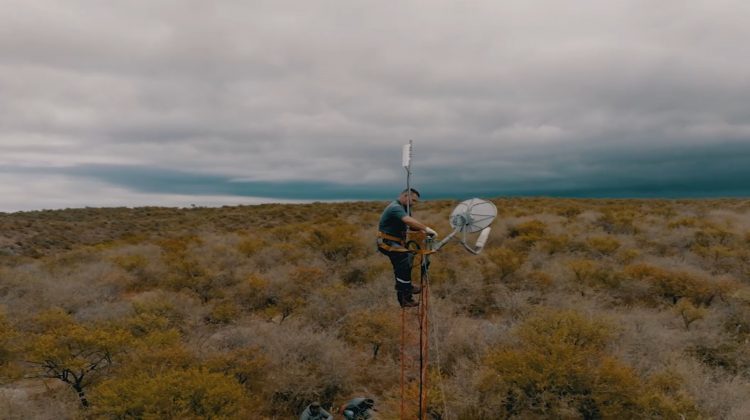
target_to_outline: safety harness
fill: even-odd
[[[425,249],[419,246],[419,243],[423,243],[425,235],[424,232],[413,232],[408,235],[413,239],[407,243],[402,238],[391,235],[382,231],[378,231],[377,238],[377,244],[379,248],[385,251],[396,252],[407,252],[417,254],[431,254],[436,251]],[[398,246],[391,245],[385,242],[386,240],[396,242]],[[416,245],[413,248],[409,246],[411,244]]]
[[[377,244],[379,248],[385,251],[396,252],[411,252],[406,246],[405,242],[402,238],[391,235],[381,231],[378,231],[377,238]],[[394,246],[389,244],[385,242],[386,240],[395,242],[400,246]]]

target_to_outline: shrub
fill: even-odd
[[[651,375],[646,381],[640,394],[639,403],[641,406],[642,417],[651,418],[703,418],[704,416],[698,408],[696,404],[684,389],[683,384],[684,380],[676,373],[669,371],[663,371]]]
[[[484,361],[485,370],[480,380],[478,389],[482,403],[501,417],[512,416],[563,416],[567,406],[584,416],[597,408],[591,396],[595,389],[595,371],[602,361],[600,353],[612,333],[605,324],[589,321],[573,312],[543,314],[529,319],[516,330],[522,341],[518,348],[502,348],[490,351]]]
[[[525,262],[526,256],[520,252],[507,248],[494,248],[485,252],[486,258],[492,263],[485,278],[486,281],[492,281],[494,277],[499,277],[500,280],[503,280],[520,269],[524,262]]]
[[[563,216],[569,219],[571,219],[577,216],[583,211],[580,207],[576,206],[566,206],[559,208],[556,213],[557,214],[561,216]]]
[[[725,342],[723,343],[717,343],[698,345],[688,349],[688,353],[694,356],[702,363],[713,368],[719,368],[733,375],[747,375],[750,368],[750,354],[741,343],[731,342]]]
[[[366,345],[370,347],[373,361],[377,357],[382,347],[386,347],[392,356],[396,354],[400,337],[400,322],[398,318],[397,313],[391,310],[376,310],[368,309],[349,314],[342,329],[342,339],[350,343],[357,345]]]
[[[618,262],[625,264],[630,264],[636,259],[641,256],[641,252],[637,249],[631,248],[626,249],[622,249],[618,252],[616,257]]]
[[[576,311],[570,310],[566,311],[544,311],[527,319],[518,329],[516,333],[527,344],[541,348],[549,348],[561,345],[567,345],[576,347],[581,351],[593,350],[598,351],[602,350],[614,335],[615,330],[613,326],[602,320],[592,320],[588,319]]]
[[[174,369],[152,372],[144,371],[108,380],[97,387],[94,393],[97,403],[93,406],[92,413],[96,417],[122,418],[249,418],[251,414],[250,400],[241,386],[234,377],[219,373],[213,373],[203,368]]]
[[[240,283],[235,292],[235,298],[241,307],[246,310],[251,311],[265,308],[272,303],[271,285],[267,279],[257,274],[250,274],[245,281]]]
[[[26,360],[33,366],[37,377],[57,379],[68,385],[76,392],[83,407],[87,407],[89,403],[86,394],[88,387],[112,366],[113,361],[125,348],[130,339],[129,334],[118,328],[94,328],[77,324],[69,315],[57,308],[42,313],[36,319],[36,333],[27,338],[27,345],[24,351]]]
[[[297,267],[292,270],[289,275],[289,279],[298,290],[302,293],[308,292],[324,284],[328,278],[329,274],[317,267],[300,266],[302,267]]]
[[[722,293],[721,289],[706,280],[684,272],[673,272],[660,268],[644,264],[636,264],[625,267],[623,271],[624,275],[633,279],[644,280],[649,283],[651,292],[668,299],[674,304],[682,297],[689,298],[694,305],[710,305],[714,298]]]
[[[670,229],[676,229],[682,227],[694,228],[701,225],[700,219],[693,217],[685,217],[669,222],[667,226]]]
[[[237,244],[237,248],[241,254],[247,257],[251,256],[267,245],[263,239],[253,236],[249,236],[244,238]]]
[[[236,320],[240,312],[237,306],[233,301],[225,300],[226,301],[221,301],[214,304],[207,318],[207,322],[215,324],[226,324]]]
[[[727,245],[729,241],[733,236],[733,234],[725,229],[714,226],[708,226],[694,233],[694,243],[700,246],[707,247],[713,245]]]
[[[531,220],[510,228],[508,234],[510,238],[515,238],[515,240],[521,244],[523,248],[528,248],[537,242],[543,239],[547,228],[545,223],[538,220]]]
[[[683,321],[686,330],[689,330],[689,326],[695,321],[700,320],[704,318],[707,312],[705,308],[701,307],[697,307],[690,302],[690,300],[682,299],[675,305],[674,309],[680,316]]]
[[[597,254],[599,255],[608,256],[613,254],[620,247],[620,243],[614,238],[610,236],[596,236],[588,239],[586,242],[589,248]]]
[[[634,224],[637,214],[631,210],[619,208],[609,208],[604,210],[602,214],[597,221],[597,224],[608,233],[613,234],[634,234],[638,231]]]
[[[605,353],[606,346],[613,337],[613,327],[604,322],[587,319],[574,311],[542,313],[529,319],[520,326],[516,333],[521,340],[518,346],[511,348],[500,348],[490,351],[484,359],[484,367],[478,382],[479,401],[485,411],[481,412],[473,411],[474,418],[540,417],[551,418],[649,418],[658,417],[677,418],[679,414],[694,416],[700,415],[692,402],[685,398],[679,398],[648,383],[644,384],[632,369]]]
[[[317,250],[329,261],[349,261],[365,254],[365,249],[361,241],[358,227],[354,225],[343,223],[330,226],[317,226],[312,229],[306,241],[307,245]]]
[[[216,372],[233,376],[239,384],[243,385],[244,389],[256,396],[267,393],[265,389],[265,382],[268,376],[269,360],[259,347],[255,346],[238,348],[215,355],[205,363],[210,372]]]
[[[13,372],[12,365],[14,358],[15,348],[15,344],[18,334],[15,329],[7,319],[1,308],[0,309],[0,380],[7,376],[16,376],[15,372]]]
[[[720,245],[714,245],[706,246],[694,244],[690,249],[693,252],[706,260],[711,271],[715,273],[726,273],[735,268],[737,260],[742,258],[741,253],[736,249],[731,247]]]
[[[544,241],[541,242],[541,248],[550,255],[561,253],[567,250],[571,244],[571,240],[569,236],[563,234],[561,235],[550,235],[546,237]]]
[[[568,261],[567,265],[570,270],[574,273],[576,281],[579,283],[584,284],[588,283],[589,279],[595,274],[598,269],[598,265],[593,261],[586,259],[577,259]]]
[[[173,303],[163,299],[164,296],[157,294],[135,302],[133,303],[134,315],[125,320],[125,324],[131,333],[136,336],[143,336],[156,331],[163,331],[183,328],[183,324],[185,317],[183,313],[178,310]]]
[[[533,271],[527,275],[527,279],[532,287],[540,290],[544,292],[550,289],[554,285],[554,280],[552,276],[544,272],[540,271]]]

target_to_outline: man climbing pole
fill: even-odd
[[[378,242],[378,250],[389,258],[393,267],[395,279],[395,288],[397,292],[397,299],[401,307],[411,307],[419,305],[413,299],[412,294],[417,294],[421,291],[419,287],[412,284],[411,277],[413,258],[413,253],[409,252],[405,245],[407,229],[423,231],[430,236],[437,237],[437,232],[411,216],[411,209],[419,200],[420,194],[415,188],[408,188],[401,192],[398,198],[389,204],[382,213],[379,223]]]
[[[368,398],[361,397],[350,400],[342,409],[342,413],[347,420],[364,420],[372,418],[372,412],[374,409],[374,400]]]

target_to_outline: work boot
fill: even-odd
[[[407,292],[403,292],[399,291],[397,294],[398,301],[401,307],[412,307],[417,306],[420,304],[412,299],[412,295]]]
[[[412,300],[408,300],[401,302],[401,307],[403,308],[414,307],[419,306],[419,302]]]

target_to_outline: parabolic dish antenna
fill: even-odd
[[[491,202],[477,198],[473,198],[459,203],[450,215],[450,223],[453,228],[464,233],[472,233],[480,231],[486,228],[490,225],[497,215],[497,207]]]

